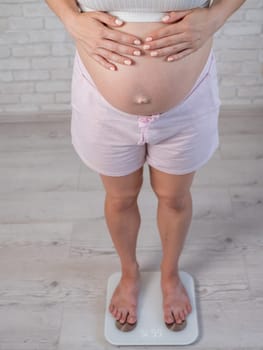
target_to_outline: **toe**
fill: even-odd
[[[132,324],[136,322],[136,317],[131,315],[129,315],[127,319],[127,322]]]
[[[165,305],[167,306],[164,306],[164,319],[166,323],[173,323],[175,321],[174,318],[171,308],[169,305]]]
[[[122,324],[126,322],[127,316],[127,311],[122,311],[122,315],[120,319],[120,323],[122,323]]]
[[[118,310],[115,306],[115,308],[113,312],[113,316],[116,318],[117,318]]]
[[[127,321],[130,323],[135,323],[136,321],[136,311],[135,309],[131,309],[129,312],[129,314],[127,318]]]
[[[121,311],[118,310],[116,317],[117,320],[121,320],[120,319],[122,315]]]
[[[187,315],[191,313],[192,311],[192,307],[190,303],[187,303],[185,306],[184,310],[187,312]]]
[[[179,312],[175,313],[174,314],[175,317],[176,323],[181,324],[182,322]]]
[[[184,321],[185,320],[185,316],[184,311],[181,311],[179,314],[181,320]]]
[[[166,312],[165,316],[164,319],[165,317],[165,322],[169,324],[169,323],[173,323],[174,322],[174,318],[171,312],[170,310],[170,312]]]

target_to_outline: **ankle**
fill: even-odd
[[[121,269],[122,275],[122,277],[137,277],[139,273],[139,264],[136,262],[125,265],[122,265]]]
[[[161,264],[160,271],[161,269],[161,277],[162,281],[167,281],[173,279],[173,280],[175,279],[179,280],[179,270],[177,266],[176,267],[172,266],[168,266],[164,264]]]

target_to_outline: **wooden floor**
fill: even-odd
[[[110,274],[119,270],[119,262],[110,239],[104,219],[104,192],[99,176],[84,165],[73,149],[70,138],[70,119],[56,115],[43,119],[36,115],[28,122],[1,121],[0,126],[0,285],[0,350],[91,350],[116,348],[106,342],[103,335],[106,283]],[[192,188],[193,204],[193,218],[179,267],[195,277],[200,329],[200,338],[191,348],[206,350],[258,350],[263,348],[263,110],[222,109],[220,117],[220,147],[209,162],[196,174]],[[148,169],[145,164],[143,188],[139,198],[142,221],[138,244],[138,259],[142,270],[158,270],[161,257],[160,242],[156,224],[156,201],[149,184]],[[165,347],[153,347],[158,350]]]

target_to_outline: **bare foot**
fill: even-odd
[[[191,313],[192,309],[190,301],[186,291],[178,275],[167,278],[162,277],[161,285],[163,294],[163,303],[164,319],[166,323],[170,324],[175,322],[181,324],[186,318],[189,313]]]
[[[140,278],[139,269],[130,273],[122,274],[120,281],[115,290],[113,294],[109,308],[109,310],[114,317],[121,323],[127,322],[133,325],[137,320],[137,304],[139,289],[139,282]]]

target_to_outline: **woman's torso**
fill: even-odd
[[[128,113],[138,115],[150,115],[164,112],[180,103],[190,91],[201,72],[208,58],[212,45],[212,37],[200,49],[180,60],[171,62],[166,62],[164,57],[151,57],[149,53],[142,49],[143,44],[135,47],[141,48],[142,56],[133,56],[129,57],[135,62],[131,66],[127,66],[113,62],[117,67],[117,71],[111,71],[103,67],[85,52],[82,47],[76,47],[84,65],[88,71],[99,91],[108,102],[116,108]],[[149,34],[153,31],[168,25],[160,22],[126,22],[119,28],[114,28],[116,30],[132,34],[143,40]],[[145,98],[149,103],[137,103],[138,97]]]

